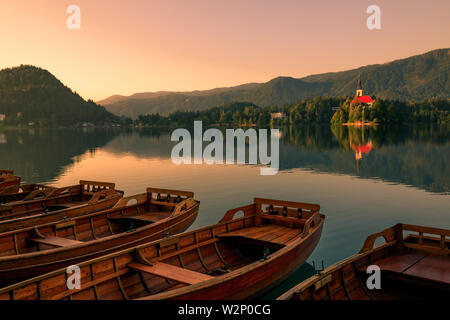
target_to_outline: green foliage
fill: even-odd
[[[119,121],[118,117],[105,110],[105,108],[96,104],[92,100],[86,101],[77,94],[63,84],[51,74],[47,71],[39,68],[27,65],[23,65],[16,68],[5,69],[0,71],[0,114],[6,114],[5,125],[26,125],[31,122],[37,125],[42,125],[59,126],[80,124],[84,122],[88,122],[94,124],[100,124]]]
[[[432,99],[422,102],[394,101],[376,99],[371,107],[366,106],[356,103],[350,106],[349,100],[342,104],[339,109],[334,115],[331,120],[332,125],[350,122],[368,121],[376,123],[428,122],[439,123],[446,123],[450,122],[450,104],[449,100],[440,100]]]
[[[418,103],[395,101],[376,99],[371,109],[360,104],[354,104],[350,106],[351,98],[329,98],[317,97],[286,105],[281,108],[273,107],[259,107],[249,102],[238,102],[229,104],[203,111],[178,111],[166,117],[159,114],[140,116],[135,120],[135,124],[148,126],[189,127],[197,120],[201,120],[207,125],[238,126],[283,126],[320,123],[336,125],[348,122],[367,121],[383,123],[419,122],[450,123],[450,102],[445,100],[434,100]],[[281,119],[271,119],[271,113],[283,112],[286,116]],[[334,108],[339,108],[335,113]]]
[[[237,102],[210,109],[205,111],[178,111],[167,117],[162,116],[158,114],[154,115],[139,116],[135,123],[146,125],[155,126],[183,126],[188,127],[192,125],[195,120],[201,120],[206,124],[212,124],[240,126],[248,126],[289,125],[307,123],[329,123],[333,114],[333,107],[338,107],[344,100],[340,98],[328,98],[316,97],[318,98],[308,99],[287,105],[281,108],[273,107],[259,107],[252,103],[242,102]],[[271,113],[276,113],[279,112],[284,113],[285,117],[281,119],[271,119]]]

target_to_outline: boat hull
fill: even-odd
[[[320,273],[311,277],[300,283],[279,297],[278,300],[418,300],[440,300],[448,296],[450,292],[450,240],[450,230],[437,228],[404,224],[397,224],[378,233],[370,235],[359,252],[327,268]],[[382,285],[378,288],[369,288],[368,283],[373,271],[368,271],[370,266],[377,266]],[[380,238],[384,238],[385,243],[375,245],[375,241]],[[405,235],[405,231],[414,233]]]
[[[306,260],[314,250],[320,240],[323,227],[323,220],[320,225],[306,238],[298,245],[293,245],[288,248],[287,252],[282,252],[283,248],[274,258],[269,258],[266,262],[255,268],[249,268],[248,272],[243,272],[229,279],[224,279],[218,283],[213,283],[206,287],[197,290],[193,287],[191,291],[185,293],[171,295],[173,296],[164,295],[162,299],[191,300],[239,300],[256,298],[271,290],[283,281],[304,264]],[[158,295],[154,297],[158,300]]]
[[[135,231],[88,242],[84,244],[66,248],[40,252],[19,256],[0,258],[0,288],[15,283],[49,272],[95,258],[149,242],[163,238],[168,234],[176,234],[184,231],[190,227],[195,220],[197,216],[199,208],[199,203],[197,205],[189,209],[184,213],[172,218],[166,219],[154,224],[136,229]]]

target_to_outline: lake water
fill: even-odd
[[[360,129],[341,127],[332,129],[327,126],[315,126],[282,128],[282,137],[280,143],[280,172],[274,176],[260,176],[260,166],[240,165],[174,165],[169,157],[174,144],[170,140],[170,131],[149,129],[130,130],[94,129],[32,129],[0,131],[0,168],[12,169],[28,183],[37,182],[60,186],[78,183],[80,179],[111,181],[128,195],[145,192],[147,186],[191,190],[201,202],[199,215],[192,228],[216,223],[228,209],[251,203],[254,197],[260,197],[316,203],[320,204],[322,213],[327,216],[320,243],[308,261],[327,266],[359,251],[367,236],[399,222],[445,228],[450,228],[450,126],[427,126],[379,127],[367,129]],[[267,297],[274,297],[311,273],[311,268],[307,264],[281,287]]]

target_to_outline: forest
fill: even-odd
[[[410,102],[376,99],[371,108],[358,104],[354,104],[350,107],[351,98],[347,97],[336,98],[322,97],[317,97],[303,100],[292,104],[287,104],[282,107],[260,107],[252,103],[238,102],[229,104],[203,111],[178,111],[166,117],[158,114],[140,116],[133,122],[137,125],[150,126],[168,126],[172,127],[191,126],[194,120],[200,120],[209,125],[230,126],[246,126],[295,125],[313,123],[337,124],[364,120],[382,124],[401,123],[450,123],[450,103],[446,100],[430,100],[422,102]],[[284,117],[277,119],[271,118],[273,113],[281,113]]]

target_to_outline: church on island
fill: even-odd
[[[352,105],[357,102],[361,104],[370,108],[372,105],[374,101],[372,100],[370,96],[367,96],[363,95],[363,91],[362,89],[360,76],[359,75],[357,86],[355,98],[352,100],[351,105]]]

